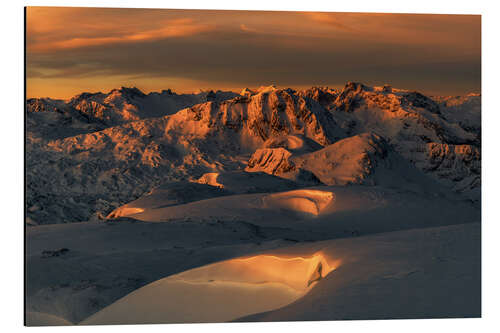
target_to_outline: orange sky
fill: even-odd
[[[360,81],[369,84],[389,83],[393,86],[438,94],[458,94],[480,91],[481,42],[480,15],[425,15],[338,13],[173,10],[172,10],[34,7],[28,7],[26,27],[27,51],[27,97],[67,98],[81,92],[108,91],[119,86],[136,86],[146,92],[170,88],[178,92],[189,92],[201,89],[238,89],[273,84],[281,87],[301,88],[317,85],[340,87],[347,81]]]

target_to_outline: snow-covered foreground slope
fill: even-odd
[[[204,266],[162,279],[137,290],[81,322],[82,324],[217,322],[234,320],[253,321],[408,318],[479,317],[481,312],[480,287],[480,230],[479,223],[446,227],[414,230],[357,238],[333,240],[293,246]],[[242,314],[250,316],[238,319]]]
[[[90,222],[29,227],[27,231],[27,304],[29,311],[53,314],[74,323],[78,322],[123,296],[148,283],[176,273],[213,262],[299,243],[358,236],[391,231],[480,221],[480,213],[470,203],[440,196],[436,193],[420,194],[408,191],[372,186],[353,185],[349,186],[324,186],[273,193],[232,194],[181,204],[171,204],[175,193],[168,190],[145,196],[127,207],[143,211],[117,210],[114,219],[103,222]]]
[[[335,269],[321,253],[310,257],[288,257],[265,255],[233,259],[190,270],[155,282],[137,290],[85,320],[80,324],[117,324],[179,322],[222,322],[231,320],[247,314],[276,309],[289,304],[306,294],[314,284]]]
[[[349,319],[365,319],[481,317],[481,263],[480,256],[481,248],[479,223],[446,227],[414,230],[353,239],[338,240],[316,244],[322,251],[342,260],[336,270],[319,282],[313,290],[297,301],[290,305],[280,309],[239,319],[243,321],[320,320]],[[302,249],[310,246],[297,246],[297,253]]]
[[[339,186],[319,186],[290,191],[274,193],[244,194],[229,195],[196,201],[179,205],[168,205],[169,200],[162,201],[162,195],[147,195],[132,203],[124,206],[132,210],[115,210],[113,218],[128,217],[147,222],[167,222],[186,219],[203,220],[208,219],[215,220],[244,221],[257,225],[267,227],[297,228],[301,230],[311,230],[316,232],[351,230],[356,229],[366,233],[467,222],[480,219],[480,213],[473,205],[457,196],[446,197],[443,193],[435,192],[420,193],[412,191],[376,186],[351,185],[347,187]]]

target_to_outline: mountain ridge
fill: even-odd
[[[452,191],[463,194],[464,200],[480,201],[480,160],[481,152],[480,111],[480,96],[474,94],[461,97],[432,98],[419,93],[387,86],[371,87],[358,83],[350,82],[341,90],[315,87],[306,90],[280,89],[273,86],[260,88],[256,90],[246,89],[240,94],[219,91],[177,96],[169,90],[146,94],[135,88],[114,89],[108,93],[80,94],[65,102],[49,99],[29,100],[27,104],[27,144],[28,216],[33,224],[88,220],[103,215],[166,182],[199,179],[203,174],[213,172],[243,172],[249,165],[251,155],[259,149],[284,149],[294,155],[313,154],[342,140],[369,133],[379,138],[407,162]],[[301,177],[294,179],[303,185],[321,178],[311,170],[303,170]]]

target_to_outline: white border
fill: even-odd
[[[497,256],[499,252],[500,223],[496,208],[496,189],[500,188],[498,172],[500,150],[496,147],[500,141],[497,134],[500,124],[500,109],[497,90],[500,77],[498,62],[500,58],[498,38],[499,24],[498,1],[447,1],[423,0],[419,1],[383,0],[374,1],[366,0],[349,1],[293,0],[254,0],[250,2],[238,2],[226,0],[213,0],[209,2],[198,0],[177,1],[125,0],[116,1],[102,0],[51,0],[39,1],[33,0],[21,2],[5,2],[0,12],[2,25],[2,72],[0,104],[2,146],[1,163],[2,187],[0,192],[2,234],[2,264],[0,326],[11,331],[25,329],[33,330],[58,331],[82,330],[87,332],[102,332],[107,331],[134,332],[138,330],[188,332],[201,330],[209,332],[230,332],[279,331],[296,332],[320,330],[366,332],[419,332],[454,331],[459,332],[482,331],[492,331],[500,326],[497,316],[499,312],[499,261]],[[211,9],[270,10],[292,10],[354,12],[448,13],[459,14],[483,14],[483,48],[482,52],[483,78],[483,168],[483,319],[427,320],[350,321],[285,323],[177,325],[107,326],[60,328],[22,328],[23,302],[22,298],[23,278],[23,234],[22,229],[23,207],[23,80],[23,5],[54,6],[69,6]]]

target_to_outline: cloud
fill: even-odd
[[[250,32],[254,33],[259,32],[256,29],[250,28],[245,24],[241,23],[243,24],[240,24],[240,29],[245,32]]]
[[[379,40],[388,43],[412,45],[420,44],[446,46],[455,48],[469,46],[476,48],[480,45],[481,34],[480,29],[480,15],[446,15],[424,14],[399,14],[377,13],[338,13],[316,12],[304,12],[303,14],[308,20],[316,23],[317,30],[348,39],[355,38],[359,40]]]
[[[175,38],[189,36],[209,31],[214,29],[214,24],[201,23],[189,18],[182,18],[174,17],[167,20],[161,16],[152,16],[148,17],[141,13],[135,18],[113,10],[103,9],[105,15],[93,15],[97,8],[56,8],[52,10],[45,8],[31,7],[28,12],[27,27],[27,50],[31,53],[39,53],[70,49],[90,47],[121,43],[139,43],[145,41],[151,41],[168,38]]]
[[[204,25],[179,24],[176,22],[166,22],[164,27],[159,29],[149,30],[118,36],[94,37],[77,37],[64,40],[45,43],[41,43],[30,45],[30,51],[35,52],[42,51],[68,49],[111,44],[118,43],[125,43],[138,42],[168,38],[188,36],[208,31],[212,29],[210,26]]]
[[[413,89],[441,86],[450,89],[476,90],[480,85],[480,19],[476,16],[411,15],[404,16],[384,14],[324,13],[307,13],[304,20],[304,13],[225,11],[119,10],[103,11],[57,11],[31,17],[36,21],[45,21],[52,16],[51,24],[34,24],[28,32],[27,68],[28,88],[47,86],[57,90],[72,84],[80,89],[84,81],[88,86],[87,91],[102,90],[104,83],[111,84],[111,78],[140,83],[150,87],[157,85],[157,91],[165,88],[162,82],[174,90],[192,83],[192,90],[209,85],[213,88],[255,86],[275,83],[281,86],[334,85],[353,80],[371,82],[390,83]],[[38,44],[46,47],[34,51],[32,46]]]
[[[319,12],[305,12],[304,14],[309,18],[314,21],[321,23],[326,24],[340,30],[351,32],[356,31],[356,30],[349,26],[341,22],[341,16],[339,15],[329,13]]]

